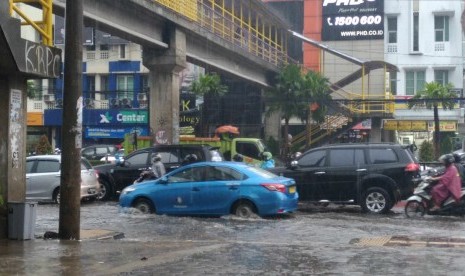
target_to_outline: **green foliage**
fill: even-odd
[[[36,95],[38,92],[38,90],[34,81],[35,80],[27,80],[27,97],[31,99],[32,99],[37,96]]]
[[[268,108],[267,113],[269,115],[277,112],[281,112],[282,118],[287,121],[293,117],[300,117],[304,122],[307,118],[310,104],[315,103],[320,107],[312,113],[312,118],[317,121],[323,121],[327,111],[326,104],[331,98],[329,91],[329,80],[317,72],[309,71],[304,75],[298,65],[290,64],[283,68],[277,77],[277,83],[275,87],[267,92],[267,104]]]
[[[458,95],[450,90],[453,88],[452,84],[448,84],[445,86],[437,82],[431,82],[425,84],[425,89],[422,91],[418,91],[414,97],[409,101],[408,105],[410,109],[414,107],[425,107],[428,109],[432,109],[441,105],[444,110],[449,109],[453,109],[455,104],[455,99]]]
[[[37,155],[52,154],[52,147],[46,135],[42,135],[40,138],[38,143],[36,147],[36,153]]]
[[[426,140],[420,145],[419,154],[419,158],[421,162],[429,162],[434,161],[433,150],[433,148],[432,143]]]
[[[206,95],[215,96],[221,96],[227,93],[227,86],[221,84],[221,80],[218,74],[212,73],[214,74],[210,74],[200,75],[199,79],[195,80],[191,85],[191,91],[197,95],[201,95],[202,96]]]
[[[441,154],[445,154],[450,153],[454,150],[453,147],[452,139],[455,135],[455,133],[451,132],[441,132],[441,144],[440,148],[441,150]]]

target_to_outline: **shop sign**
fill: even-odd
[[[384,39],[384,0],[324,0],[322,6],[322,41],[363,40]]]
[[[434,122],[430,121],[412,120],[383,120],[383,129],[386,130],[409,131],[434,131]],[[457,131],[457,121],[440,121],[440,131],[445,132],[453,132]]]
[[[439,126],[440,131],[443,132],[456,132],[457,130],[457,125],[456,121],[440,121]],[[434,123],[435,122],[431,121],[429,122],[428,123],[428,130],[430,131],[434,131]]]
[[[139,136],[145,136],[149,135],[148,129],[144,127],[130,127],[126,128],[110,127],[86,127],[85,130],[85,138],[113,138],[124,139],[126,133],[132,133],[135,131],[137,132]]]

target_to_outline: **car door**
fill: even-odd
[[[136,152],[130,155],[125,159],[124,163],[114,167],[112,175],[115,182],[117,191],[122,189],[127,186],[133,183],[140,175],[144,171],[149,170],[150,164],[149,162],[151,154],[150,150],[145,150]]]
[[[26,174],[27,185],[26,188],[26,198],[28,199],[45,200],[43,199],[50,200],[53,198],[53,193],[54,189],[60,185],[60,162],[55,159],[37,159],[32,172]]]
[[[205,171],[205,177],[203,181],[194,183],[192,189],[193,205],[196,213],[199,214],[220,215],[229,213],[229,209],[233,201],[239,197],[241,181],[244,179],[244,175],[240,172],[226,166],[217,165],[219,166],[208,166],[204,167]]]
[[[358,189],[358,185],[362,177],[367,174],[367,165],[366,165],[364,149],[360,148],[333,148],[328,150],[328,154],[329,164],[326,169],[325,178],[322,189],[323,188],[326,199],[333,201],[340,201],[357,200],[356,196]]]
[[[320,149],[304,153],[297,161],[299,165],[291,170],[287,170],[284,176],[292,178],[296,181],[297,188],[299,193],[299,199],[304,200],[318,200],[325,199],[324,196],[325,191],[322,189],[322,185],[326,179],[325,175],[326,173],[326,155],[327,153],[325,149]]]
[[[202,172],[197,168],[187,168],[167,177],[165,182],[164,179],[160,179],[155,185],[160,185],[160,187],[152,192],[151,197],[154,198],[158,214],[190,214],[194,213],[193,207],[192,188],[196,181],[202,181]]]

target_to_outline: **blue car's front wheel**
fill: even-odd
[[[134,208],[138,209],[141,213],[146,214],[147,214],[155,213],[155,208],[152,202],[149,200],[145,198],[138,198],[133,205]]]

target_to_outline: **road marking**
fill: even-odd
[[[380,237],[375,237],[354,239],[349,243],[360,246],[391,246],[414,247],[444,247],[465,248],[465,238],[457,238],[435,237],[424,237],[412,238],[405,236],[382,236]]]

